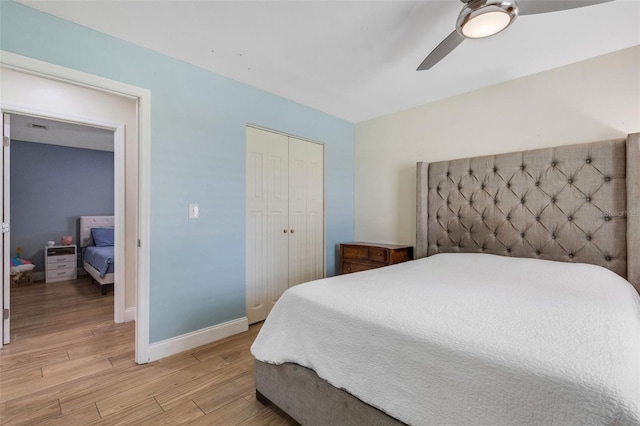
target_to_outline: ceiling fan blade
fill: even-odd
[[[441,42],[423,61],[417,69],[418,71],[425,70],[429,69],[445,57],[459,45],[465,38],[458,33],[455,29],[454,31]]]
[[[520,16],[560,11],[570,9],[584,7],[612,1],[614,0],[534,0],[524,1],[524,0],[518,3]]]

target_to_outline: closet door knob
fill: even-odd
[[[284,229],[283,232],[284,233],[286,234],[288,232],[287,229]]]
[[[291,229],[290,232],[291,233],[293,234],[294,233],[294,229]]]

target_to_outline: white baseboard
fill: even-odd
[[[188,333],[158,342],[149,345],[149,362],[153,361],[191,349],[243,332],[248,330],[248,320],[246,316],[238,319],[230,321],[203,329]]]
[[[125,309],[124,318],[124,322],[136,321],[136,307],[130,307],[132,308],[127,308]]]

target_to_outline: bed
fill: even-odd
[[[83,263],[83,267],[88,274],[92,277],[95,282],[101,286],[101,292],[104,296],[107,292],[107,286],[114,283],[114,216],[80,216],[80,243],[82,249]]]
[[[640,171],[640,134],[633,134],[624,139],[417,165],[417,261],[311,282],[287,290],[274,307],[254,343],[256,397],[264,403],[274,403],[302,424],[524,424],[639,425],[640,419],[640,264],[636,254],[640,252]]]

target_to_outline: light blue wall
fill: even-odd
[[[44,257],[43,248],[48,240],[53,240],[58,244],[62,235],[72,235],[76,244],[79,240],[79,215],[114,215],[114,156],[112,152],[100,151],[18,141],[11,142],[10,192],[11,236],[11,257],[15,255],[17,245],[22,248],[22,257],[31,260],[36,266],[35,271],[44,271]]]
[[[12,1],[0,1],[0,47],[4,50],[149,89],[151,93],[151,222],[150,342],[155,342],[245,316],[245,125],[251,123],[325,143],[326,175],[326,251],[327,275],[333,275],[335,270],[335,245],[354,238],[354,124],[202,69],[40,12]],[[200,220],[187,220],[187,203],[200,203]]]

